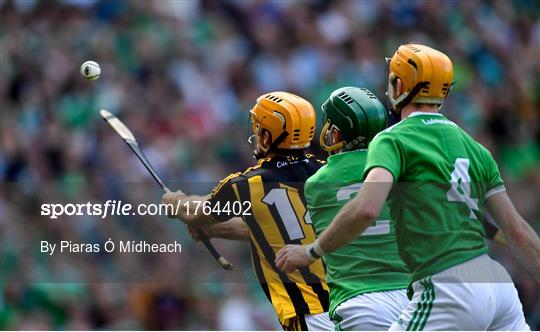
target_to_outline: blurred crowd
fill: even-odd
[[[157,170],[173,188],[189,181],[187,192],[209,190],[213,181],[253,164],[246,139],[248,135],[248,111],[260,94],[274,90],[292,91],[311,101],[317,110],[332,90],[345,85],[368,87],[384,102],[386,67],[385,59],[401,44],[413,41],[427,44],[446,52],[454,62],[455,84],[442,111],[493,152],[520,212],[539,230],[540,154],[540,7],[536,0],[510,1],[234,1],[0,0],[0,101],[1,257],[0,329],[275,329],[277,322],[252,273],[247,245],[217,242],[233,263],[241,263],[232,276],[220,270],[210,257],[187,237],[185,229],[157,218],[148,223],[111,222],[99,227],[91,219],[55,225],[37,216],[42,202],[111,198],[137,202],[139,194],[159,202],[160,194],[152,189],[136,190],[126,183],[146,183],[151,181],[123,143],[100,119],[97,111],[103,107],[118,115],[131,128]],[[113,237],[148,238],[148,234],[157,239],[182,238],[184,247],[197,251],[196,265],[186,256],[175,262],[152,261],[178,272],[177,281],[157,275],[165,270],[145,268],[149,276],[144,283],[123,283],[117,279],[93,276],[114,271],[118,257],[90,263],[82,277],[60,261],[53,265],[42,259],[36,246],[41,236],[91,242]],[[495,247],[491,253],[509,269],[518,288],[531,329],[540,329],[540,286],[512,259],[505,248]],[[79,65],[88,59],[99,62],[103,73],[97,81],[85,81],[79,74]],[[55,283],[51,275],[75,273],[69,282]],[[324,157],[315,142],[311,152]]]

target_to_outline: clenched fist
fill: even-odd
[[[298,268],[310,265],[310,264],[316,260],[307,254],[306,247],[301,245],[285,245],[276,255],[276,261],[275,259],[276,266],[284,272],[289,273],[294,271]]]
[[[201,232],[206,235],[207,238],[209,239],[213,237],[211,233],[206,229],[197,228],[193,226],[188,226],[188,231],[191,238],[195,241],[200,241],[199,233]]]

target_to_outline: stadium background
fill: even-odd
[[[254,279],[246,245],[220,241],[213,241],[238,268],[231,274],[223,273],[209,255],[188,238],[183,227],[155,217],[151,222],[132,225],[129,220],[109,220],[105,229],[94,228],[92,221],[42,228],[45,221],[35,217],[39,203],[72,198],[82,191],[91,191],[94,198],[109,197],[107,192],[128,182],[146,183],[151,181],[124,145],[101,121],[96,112],[102,106],[119,115],[134,131],[150,159],[174,188],[175,181],[210,182],[253,163],[246,140],[248,127],[247,112],[258,95],[273,90],[293,91],[310,100],[317,110],[330,91],[345,84],[370,88],[384,101],[385,61],[399,44],[411,41],[426,43],[446,52],[454,61],[456,83],[443,112],[488,147],[494,155],[509,186],[513,188],[510,193],[523,215],[539,230],[540,158],[540,10],[537,1],[315,1],[311,2],[219,1],[4,1],[0,1],[0,37],[1,59],[0,90],[1,121],[0,176],[2,181],[1,206],[1,265],[0,329],[276,329],[275,316]],[[46,233],[60,233],[72,240],[92,242],[97,236],[114,237],[124,233],[127,226],[130,236],[181,239],[186,252],[197,252],[197,257],[181,256],[177,281],[162,283],[111,282],[81,277],[79,282],[47,283],[48,273],[62,274],[70,269],[62,264],[47,267],[36,250],[21,252],[20,246]],[[509,269],[518,289],[531,328],[540,329],[540,287],[510,256],[505,249],[494,245],[492,254]],[[102,78],[92,83],[79,77],[79,65],[90,58],[102,64]],[[115,267],[103,257],[103,263],[88,267],[87,275],[111,272]],[[159,202],[160,194],[150,183],[146,193],[148,199]],[[119,189],[113,197],[128,200],[131,193]],[[322,153],[315,144],[313,152]]]

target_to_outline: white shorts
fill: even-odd
[[[388,330],[391,325],[395,321],[402,311],[409,303],[405,289],[365,293],[357,296],[345,301],[336,307],[333,315],[333,319],[336,326],[336,330],[341,330],[345,331],[349,330],[362,331]]]
[[[307,327],[309,331],[334,331],[334,326],[333,322],[329,319],[328,311],[320,314],[312,314],[314,315],[308,314],[304,315],[305,320]]]
[[[521,303],[520,303],[516,289],[505,269],[498,263],[485,254],[421,280],[414,282],[412,286],[414,294],[412,299],[396,321],[389,330],[515,330],[526,331],[531,330],[525,321]]]

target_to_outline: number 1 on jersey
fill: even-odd
[[[282,220],[290,240],[294,240],[303,239],[305,236],[291,202],[287,194],[287,190],[283,188],[272,188],[263,198],[261,201],[269,205],[274,205],[279,215]],[[311,223],[308,212],[304,217],[306,223]]]

